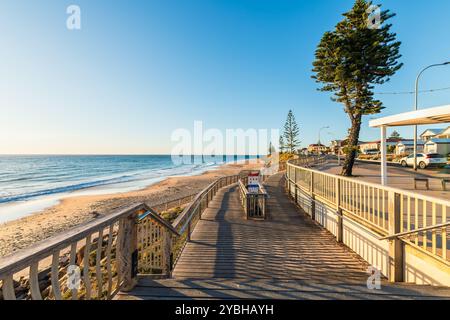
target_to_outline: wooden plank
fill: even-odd
[[[91,239],[92,235],[91,234],[86,237],[86,239],[84,253],[83,275],[83,276],[85,288],[85,299],[88,300],[91,298],[91,290],[90,269],[90,257]]]
[[[337,244],[333,236],[315,229],[311,229],[310,218],[300,216],[294,204],[289,201],[280,201],[285,196],[273,193],[278,190],[278,184],[269,184],[265,187],[271,195],[266,204],[275,216],[270,220],[261,222],[250,220],[246,222],[240,202],[240,192],[238,187],[229,187],[219,191],[217,195],[210,204],[210,208],[203,213],[203,220],[199,221],[192,235],[192,241],[187,244],[173,272],[174,277],[246,277],[277,278],[313,276],[317,278],[325,274],[350,274],[361,279],[368,279],[361,261],[355,259],[347,251]],[[322,240],[318,245],[317,238],[325,236],[332,248],[324,244],[327,240]],[[307,247],[299,246],[299,243],[308,243]],[[221,208],[228,208],[225,212]]]
[[[140,204],[131,206],[95,220],[86,224],[81,225],[61,234],[41,242],[36,245],[0,259],[0,275],[7,274],[11,274],[20,271],[34,262],[39,261],[52,255],[54,251],[63,249],[71,245],[73,242],[80,241],[100,228],[106,227],[125,216],[127,216],[131,213],[145,208],[145,204]]]
[[[70,253],[70,262],[69,262],[71,266],[75,266],[76,264],[77,245],[77,242],[73,242],[75,243],[72,243]],[[71,291],[72,300],[78,300],[78,289],[75,287],[73,287],[73,289]]]
[[[133,272],[133,255],[137,249],[137,212],[129,216],[123,218],[119,222],[119,231],[116,250],[118,266],[117,270],[119,279],[119,283],[121,283],[121,290],[125,291],[129,291],[136,285],[137,281],[136,275]]]
[[[2,290],[3,296],[5,300],[16,300],[16,297],[14,287],[13,275],[9,275],[2,279],[3,281],[3,285]]]
[[[31,295],[33,300],[42,300],[42,296],[40,291],[38,277],[39,270],[38,269],[39,263],[37,260],[36,262],[32,263],[30,267],[30,287]]]
[[[55,295],[55,300],[62,300],[62,298],[59,281],[59,258],[60,252],[58,249],[53,255],[52,260],[51,275],[51,279],[53,291],[54,297]]]
[[[98,236],[97,248],[96,257],[96,270],[97,290],[97,299],[100,299],[102,296],[103,288],[101,264],[101,260],[103,247],[102,248],[103,238],[103,229],[100,229]]]
[[[111,262],[111,254],[112,250],[113,234],[114,227],[112,224],[109,229],[108,239],[107,250],[106,248],[107,266],[106,264],[107,270],[107,278],[108,282],[107,287],[107,298],[109,301],[112,297],[112,291],[113,281]]]

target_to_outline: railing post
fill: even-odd
[[[172,236],[169,230],[165,229],[164,229],[162,250],[162,254],[163,268],[162,272],[169,277],[171,277],[171,267],[172,269],[171,262],[171,258]]]
[[[263,198],[262,204],[263,212],[263,217],[265,221],[266,217],[266,197],[265,195],[261,198]]]
[[[127,292],[132,290],[137,285],[137,265],[138,261],[137,240],[137,223],[138,213],[135,212],[120,220],[119,225],[117,252],[117,258],[119,283],[122,282],[121,291]]]
[[[246,201],[246,220],[248,220],[250,215],[250,208],[251,200],[249,195],[245,195]]]
[[[297,178],[297,168],[294,168],[294,182],[295,198],[295,202],[297,206],[298,203],[298,195]]]
[[[316,206],[314,190],[314,173],[315,172],[311,171],[311,179],[310,188],[311,206],[311,216],[312,220],[315,220]]]
[[[291,197],[291,192],[290,183],[291,179],[290,174],[290,169],[287,163],[286,174],[287,179],[286,183],[286,187],[287,191],[289,197]]]
[[[403,240],[396,238],[389,242],[389,282],[404,282],[404,265],[403,261],[404,247]],[[389,234],[396,234],[401,232],[401,215],[402,213],[400,209],[400,194],[393,191],[390,191],[388,195],[388,216]]]
[[[186,241],[189,242],[191,241],[191,223],[189,220],[188,224],[187,229]]]
[[[341,206],[341,187],[340,180],[337,176],[335,179],[335,193],[336,197],[335,201],[336,201],[337,222],[337,241],[341,243],[343,242],[343,212]]]

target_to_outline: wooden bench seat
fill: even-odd
[[[430,190],[429,185],[429,179],[427,178],[415,178],[414,181],[414,189],[417,190],[417,187],[418,183],[425,183],[426,189],[426,190]]]
[[[441,178],[442,187],[443,191],[447,191],[447,184],[450,184],[450,178],[443,178],[442,180]]]

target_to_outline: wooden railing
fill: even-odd
[[[172,264],[171,266],[171,261],[172,254],[171,249],[173,237],[179,236],[178,232],[173,227],[170,223],[165,220],[155,211],[152,208],[146,207],[146,211],[139,215],[137,223],[137,249],[138,254],[137,258],[138,264],[137,273],[142,274],[158,274],[166,276],[170,275]],[[134,240],[134,236],[132,236],[133,242]]]
[[[394,251],[401,251],[401,243],[407,244],[448,265],[450,257],[448,250],[448,229],[450,201],[423,195],[399,189],[387,187],[358,180],[324,173],[300,166],[289,161],[286,175],[287,189],[290,194],[298,204],[301,193],[312,199],[307,210],[314,220],[316,212],[316,201],[320,201],[336,211],[338,226],[338,240],[342,242],[342,217],[346,217],[372,230],[382,238],[389,239]],[[401,252],[397,252],[397,257],[401,257]]]
[[[266,208],[266,200],[268,195],[264,187],[260,183],[258,193],[250,193],[247,188],[247,180],[249,180],[245,178],[239,180],[239,193],[242,205],[247,219],[266,219],[267,215]]]
[[[193,198],[191,196],[160,204],[156,207],[166,210],[175,206],[180,206],[189,201],[189,204],[172,225],[162,218],[156,210],[144,204],[138,204],[75,228],[8,257],[0,259],[0,299],[11,300],[38,300],[45,299],[54,300],[71,299],[75,300],[104,299],[112,299],[118,291],[129,291],[137,284],[137,274],[158,274],[162,276],[169,276],[183,247],[190,238],[191,233],[201,215],[219,189],[238,181],[239,176],[221,177]]]
[[[194,200],[189,204],[173,223],[173,228],[177,231],[178,235],[177,237],[172,239],[172,246],[171,250],[172,254],[172,260],[171,264],[172,268],[175,266],[182,251],[186,243],[190,240],[192,231],[193,231],[204,210],[208,207],[209,203],[220,189],[229,185],[237,183],[239,179],[239,175],[231,176],[221,178],[211,184],[196,196]]]
[[[26,299],[40,300],[45,299],[74,299],[111,299],[119,289],[130,286],[129,280],[131,273],[131,251],[129,238],[132,233],[134,223],[139,213],[145,210],[145,206],[140,204],[109,215],[80,227],[75,228],[32,247],[0,260],[0,278],[2,282],[2,295],[5,300]]]

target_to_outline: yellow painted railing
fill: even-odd
[[[342,217],[346,217],[360,224],[378,234],[380,239],[387,239],[393,242],[399,241],[404,244],[414,247],[424,253],[448,265],[450,260],[449,249],[448,225],[449,219],[450,201],[423,195],[399,189],[387,187],[358,180],[325,173],[298,165],[293,161],[288,163],[286,176],[287,180],[287,190],[297,203],[301,194],[305,195],[313,201],[308,207],[308,212],[314,219],[315,213],[315,202],[319,201],[336,211],[338,225],[338,240],[342,241]],[[397,242],[397,250],[401,249]]]

